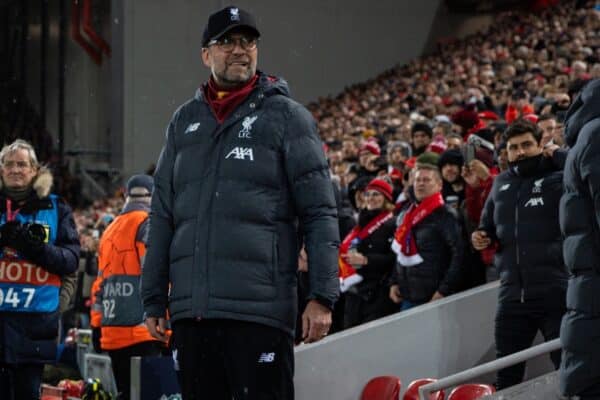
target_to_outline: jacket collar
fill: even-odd
[[[33,189],[35,194],[37,198],[41,199],[47,197],[50,193],[53,183],[53,177],[50,171],[47,167],[40,167],[39,171],[33,182]],[[2,179],[0,179],[0,192],[3,192],[3,188],[4,188]]]
[[[121,214],[124,214],[129,212],[138,211],[144,211],[149,212],[150,210],[150,206],[145,203],[138,201],[132,200],[128,200],[125,204],[122,209]]]

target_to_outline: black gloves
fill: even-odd
[[[101,328],[92,328],[92,344],[95,352],[99,354],[102,353],[101,344]]]
[[[19,222],[15,221],[10,221],[0,226],[0,243],[4,246],[8,246],[14,248],[18,250],[17,246],[18,247],[23,247],[25,244],[23,238],[23,226]]]
[[[16,221],[10,221],[0,226],[0,245],[13,248],[26,257],[29,256],[36,255],[43,248],[46,237],[46,230],[41,224],[27,224],[23,225]]]

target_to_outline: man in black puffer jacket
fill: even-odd
[[[458,290],[463,279],[464,241],[456,211],[445,204],[441,195],[442,185],[442,177],[437,167],[426,164],[418,165],[413,185],[416,202],[399,215],[399,225],[392,248],[397,253],[397,261],[391,280],[390,297],[395,303],[401,304],[401,311],[449,295]]]
[[[565,262],[571,274],[567,292],[567,312],[563,318],[560,337],[563,347],[563,357],[560,376],[560,387],[563,393],[570,396],[579,395],[581,399],[600,399],[600,349],[597,338],[600,336],[600,132],[600,80],[594,80],[584,88],[567,113],[566,122],[566,141],[571,148],[568,154],[564,174],[564,193],[560,206],[560,225],[565,238],[563,246]]]
[[[485,204],[478,230],[472,233],[472,242],[475,249],[480,250],[492,245],[498,245],[495,257],[495,263],[500,279],[498,306],[496,317],[495,336],[498,358],[526,349],[532,344],[539,329],[547,341],[558,337],[561,318],[565,310],[565,296],[567,276],[562,258],[561,237],[558,221],[558,205],[562,190],[562,172],[556,169],[552,160],[542,155],[541,132],[537,126],[525,120],[518,120],[504,132],[510,168],[496,177],[491,191]],[[522,363],[497,372],[497,388],[502,389],[521,382],[526,364]],[[557,369],[560,361],[560,351],[550,354]]]
[[[210,16],[203,37],[202,60],[211,71],[210,80],[199,89],[194,97],[177,110],[167,128],[166,141],[156,169],[146,256],[142,276],[142,293],[148,329],[159,339],[165,339],[167,306],[172,323],[174,355],[180,370],[183,397],[221,399],[293,398],[293,335],[297,310],[298,220],[302,226],[309,267],[309,300],[302,317],[305,342],[314,342],[325,336],[331,322],[331,310],[338,295],[337,249],[339,244],[336,208],[329,170],[313,118],[307,110],[289,97],[287,85],[283,80],[256,71],[258,30],[253,16],[238,7],[226,7]]]

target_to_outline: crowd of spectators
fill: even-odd
[[[424,273],[407,268],[401,282],[413,296],[398,290],[398,271],[392,260],[386,268],[378,267],[379,272],[387,270],[390,299],[403,309],[497,278],[493,264],[494,247],[477,252],[470,243],[470,236],[477,226],[495,176],[508,168],[506,145],[502,134],[512,122],[523,119],[538,125],[543,133],[544,155],[560,164],[566,156],[563,137],[563,118],[572,100],[587,81],[600,78],[600,16],[593,3],[567,1],[537,13],[511,11],[500,14],[488,31],[459,40],[445,43],[433,54],[394,68],[367,82],[351,86],[335,97],[321,98],[308,106],[317,121],[335,185],[339,191],[340,233],[342,240],[366,225],[374,217],[370,197],[377,194],[369,186],[375,177],[390,184],[395,204],[396,226],[402,226],[408,206],[415,195],[414,172],[424,165],[438,167],[442,179],[440,191],[445,204],[455,211],[461,237],[457,242],[426,242],[424,246],[444,255],[424,282],[423,277],[409,278]],[[353,259],[353,271],[349,275],[344,262],[342,277],[353,284],[343,287],[355,310],[357,294],[364,299],[376,298],[377,289],[365,292],[364,279],[355,285],[354,275],[363,276],[368,269],[369,257],[345,248],[340,260]],[[365,310],[356,310],[355,318],[339,309],[336,330],[354,325],[342,321],[356,321]],[[379,240],[387,243],[393,240],[389,235],[379,235]],[[381,310],[390,310],[389,304],[381,302]],[[365,244],[354,238],[359,250]],[[370,244],[371,251],[382,244]],[[380,315],[373,309],[366,314]]]
[[[574,1],[567,1],[536,14],[511,11],[498,15],[493,26],[486,32],[440,45],[435,53],[394,68],[367,82],[351,86],[335,97],[322,98],[307,106],[317,121],[337,195],[341,244],[340,259],[343,295],[336,306],[333,330],[341,330],[469,288],[497,278],[493,265],[494,247],[476,251],[471,244],[471,233],[477,229],[483,208],[496,176],[509,168],[503,132],[513,121],[524,120],[537,124],[543,133],[544,156],[564,163],[563,117],[574,97],[587,81],[600,78],[600,14],[590,4],[577,8]],[[76,210],[74,216],[81,242],[80,283],[75,307],[67,326],[88,327],[89,291],[96,272],[96,254],[99,237],[124,204],[122,192]],[[301,251],[299,259],[300,275],[307,270],[306,254]],[[437,193],[437,197],[420,209],[410,208]],[[21,126],[19,136],[26,137],[27,127]],[[411,262],[422,263],[420,269],[412,268]],[[416,249],[400,248],[416,242]],[[430,215],[428,222],[417,226],[422,219]],[[44,139],[30,137],[35,144]],[[40,149],[53,147],[35,145]],[[416,215],[419,209],[425,217]]]
[[[450,294],[497,278],[493,265],[494,248],[475,252],[468,238],[478,225],[482,209],[496,175],[508,168],[503,132],[510,123],[521,118],[537,123],[544,133],[543,144],[550,142],[548,156],[564,146],[562,118],[574,96],[588,80],[600,78],[600,17],[591,4],[577,9],[574,1],[567,1],[536,14],[516,11],[505,12],[497,16],[495,24],[486,32],[440,45],[436,53],[394,68],[367,82],[351,86],[335,97],[321,98],[308,106],[317,121],[338,195],[341,240],[356,227],[364,227],[381,212],[368,197],[381,195],[385,210],[389,209],[388,202],[395,204],[393,222],[385,220],[385,232],[345,250],[351,254],[342,254],[365,280],[348,289],[350,305],[344,313],[344,297],[338,304],[334,329],[338,330],[422,303],[434,296]],[[414,171],[424,165],[438,167],[442,179],[440,192],[446,206],[454,210],[460,235],[458,243],[438,243],[435,251],[448,259],[435,261],[444,265],[429,278],[437,283],[415,297],[403,298],[392,287],[398,283],[396,259],[390,250],[394,237],[393,231],[401,224],[414,190]],[[94,273],[94,257],[99,236],[121,207],[123,197],[117,193],[113,198],[96,201],[87,207],[76,210],[74,214],[82,245],[82,271]],[[367,272],[369,259],[377,265],[375,272]],[[410,284],[412,278],[408,275],[399,283]],[[368,306],[374,299],[378,305],[375,310]],[[299,265],[306,265],[301,253]],[[393,303],[405,303],[394,308]]]

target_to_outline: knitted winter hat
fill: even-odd
[[[393,191],[392,186],[386,181],[382,179],[376,178],[371,180],[367,186],[365,191],[374,190],[380,193],[387,199],[391,202],[393,201],[392,193]]]
[[[134,175],[127,181],[126,188],[127,195],[134,197],[151,194],[153,190],[154,186],[153,178],[151,176],[143,174]],[[142,189],[137,191],[134,189]]]
[[[420,131],[425,132],[431,139],[433,136],[433,130],[429,124],[422,122],[416,122],[412,127],[411,132],[413,136],[415,132]]]
[[[429,151],[439,154],[443,153],[447,148],[446,142],[445,138],[440,136],[436,136],[430,144],[428,148]]]
[[[464,158],[460,150],[455,149],[451,149],[453,150],[448,150],[441,154],[438,160],[438,168],[441,170],[443,166],[448,164],[455,165],[462,167],[464,163]]]
[[[419,156],[416,160],[416,164],[428,164],[437,167],[439,156],[439,154],[432,152],[425,152]]]
[[[360,148],[359,153],[370,152],[370,153],[378,156],[381,154],[381,150],[378,144],[374,141],[367,141],[363,143],[363,144]]]

